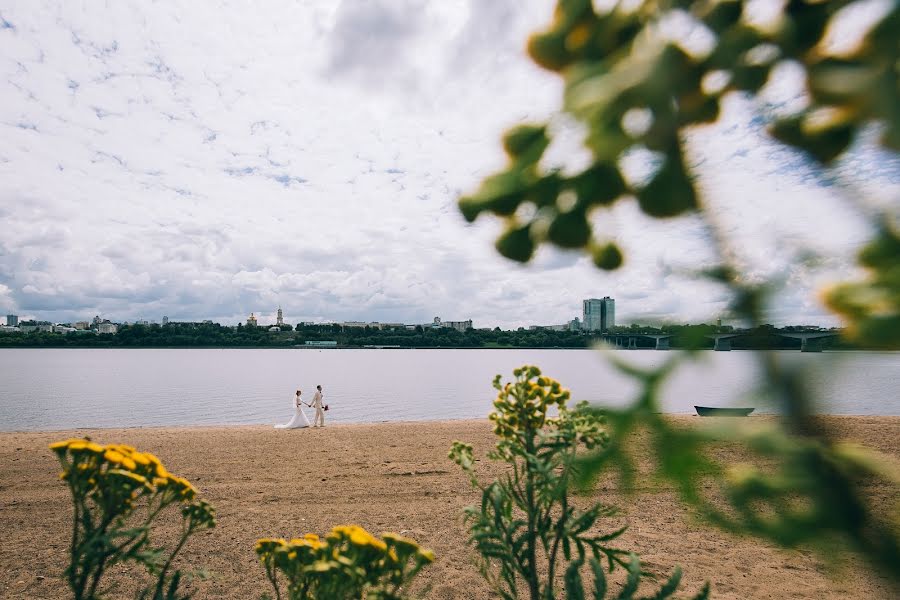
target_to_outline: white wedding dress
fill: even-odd
[[[275,428],[283,429],[300,428],[310,427],[310,423],[307,417],[303,411],[299,403],[297,402],[295,396],[294,404],[295,408],[295,412],[291,420],[286,424],[275,424]]]

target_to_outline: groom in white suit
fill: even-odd
[[[313,427],[325,426],[323,403],[322,385],[317,385],[316,391],[313,398],[312,405],[316,412],[313,423]]]

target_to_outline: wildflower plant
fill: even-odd
[[[207,501],[198,498],[197,491],[189,481],[168,472],[157,457],[123,444],[100,445],[87,438],[56,442],[50,445],[62,465],[61,478],[71,490],[74,511],[69,563],[65,571],[65,576],[76,600],[99,600],[104,594],[103,577],[116,563],[134,562],[144,566],[153,579],[138,595],[143,600],[171,600],[188,598],[177,591],[183,574],[178,570],[172,571],[173,561],[190,536],[200,530],[215,527],[215,511]],[[150,537],[155,520],[169,507],[179,507],[181,517],[181,534],[173,546],[153,546]]]
[[[484,486],[476,478],[473,446],[457,441],[453,445],[449,455],[469,476],[473,485],[482,491],[482,505],[466,508],[466,515],[472,544],[480,554],[482,573],[504,599],[517,599],[521,594],[532,600],[552,600],[564,589],[567,598],[584,598],[586,586],[595,599],[605,598],[608,590],[606,574],[621,566],[628,572],[627,581],[618,598],[633,598],[642,577],[639,560],[635,555],[610,545],[626,528],[600,533],[595,526],[600,518],[617,515],[615,508],[599,502],[583,510],[573,505],[569,495],[578,449],[603,449],[609,442],[602,417],[588,410],[585,402],[572,409],[566,407],[571,394],[556,381],[542,375],[537,367],[525,366],[514,370],[515,382],[502,383],[498,374],[493,383],[498,392],[490,418],[499,441],[488,457],[507,463],[511,468],[506,475]],[[677,569],[654,597],[667,599],[675,590],[680,582],[681,571]],[[586,566],[588,582],[582,577]],[[547,414],[553,408],[558,416]],[[698,597],[706,597],[706,588]]]
[[[435,559],[432,552],[421,548],[414,540],[389,532],[377,538],[361,527],[355,525],[337,526],[324,538],[311,534],[290,540],[267,538],[258,540],[255,550],[266,571],[266,576],[274,591],[276,600],[348,600],[352,599],[389,600],[402,598],[404,589],[420,570]]]

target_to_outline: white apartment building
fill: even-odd
[[[425,327],[429,326],[433,328],[451,328],[464,333],[467,329],[473,328],[473,323],[471,319],[463,321],[442,321],[439,317],[435,317],[433,321],[430,325],[426,325]]]
[[[102,322],[97,325],[97,329],[98,333],[103,334],[116,334],[118,328],[117,324],[106,321],[107,322]]]

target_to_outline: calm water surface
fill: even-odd
[[[299,387],[310,400],[316,384],[322,384],[331,409],[326,416],[331,423],[483,418],[489,413],[494,394],[490,381],[498,372],[510,378],[512,369],[523,364],[536,364],[572,390],[574,398],[621,406],[636,394],[635,384],[615,371],[598,351],[586,350],[418,350],[138,349],[0,349],[0,430],[53,429],[174,425],[264,424],[288,421],[292,413],[293,391]],[[777,353],[778,360],[810,371],[821,413],[900,416],[900,353],[856,352],[803,353],[786,351]],[[754,406],[766,413],[775,409],[753,393],[760,380],[751,352],[702,352],[700,362],[684,366],[664,389],[663,406],[667,413],[693,413],[693,404],[713,406]],[[643,366],[658,365],[672,354],[664,351],[616,351],[615,356]]]

